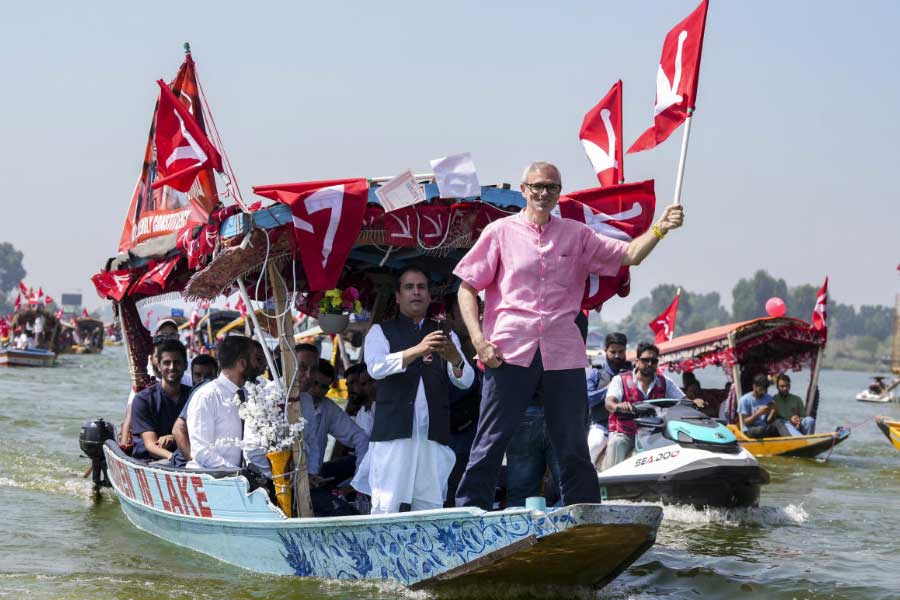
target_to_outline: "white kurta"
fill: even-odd
[[[402,503],[410,504],[412,510],[424,510],[442,507],[446,496],[447,482],[456,460],[455,454],[449,447],[428,439],[429,416],[424,384],[420,377],[414,404],[414,422],[411,438],[369,443],[369,449],[351,484],[357,490],[371,496],[371,514],[397,513]],[[375,381],[405,371],[402,362],[402,352],[390,353],[390,345],[379,325],[373,325],[366,338],[364,349],[368,373]],[[451,365],[446,365],[451,383],[464,390],[470,387],[474,379],[474,372],[466,360],[461,377],[456,378]],[[451,332],[450,337],[462,357],[462,352],[457,336]]]

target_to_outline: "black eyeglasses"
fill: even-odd
[[[655,364],[659,362],[659,358],[657,357],[639,357],[638,360],[645,363],[650,364]]]
[[[561,185],[554,183],[536,183],[534,184],[528,183],[523,184],[528,187],[532,192],[539,195],[545,191],[552,195],[560,194],[561,190]]]

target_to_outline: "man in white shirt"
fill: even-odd
[[[395,513],[408,506],[411,511],[441,508],[445,498],[448,478],[455,462],[455,455],[448,445],[450,437],[449,412],[449,384],[465,389],[473,383],[474,372],[462,355],[456,334],[443,332],[436,321],[425,318],[431,300],[426,273],[418,268],[408,266],[400,275],[395,298],[399,311],[397,318],[371,328],[365,340],[364,351],[368,372],[376,381],[376,409],[369,450],[352,483],[355,489],[371,496],[371,514]]]
[[[190,399],[186,416],[192,459],[188,464],[187,468],[217,469],[240,468],[242,454],[240,443],[243,437],[243,425],[237,409],[244,399],[243,386],[246,381],[255,379],[264,372],[265,365],[259,363],[254,340],[241,336],[229,336],[220,342],[217,348],[217,356],[221,370],[218,377],[197,389]]]

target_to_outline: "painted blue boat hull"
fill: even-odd
[[[105,449],[111,480],[127,517],[134,525],[165,540],[255,572],[343,580],[391,580],[415,588],[430,588],[467,583],[599,586],[609,582],[652,545],[661,516],[660,508],[595,505],[576,505],[546,512],[523,509],[489,512],[471,508],[446,509],[389,515],[296,519],[285,518],[261,489],[247,494],[247,480],[240,476],[216,477],[184,471],[150,468],[126,457],[109,441]]]

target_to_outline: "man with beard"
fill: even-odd
[[[371,514],[395,513],[407,507],[412,510],[440,509],[444,503],[448,478],[455,464],[455,454],[448,446],[450,439],[449,387],[469,388],[474,378],[473,370],[462,356],[458,339],[454,333],[444,333],[439,323],[426,317],[431,298],[426,274],[420,268],[408,267],[400,273],[395,298],[399,311],[396,319],[372,326],[365,340],[364,349],[369,374],[376,380],[377,409],[369,449],[352,483],[355,489],[371,496]]]
[[[187,366],[186,348],[177,340],[165,339],[155,346],[154,359],[160,375],[160,380],[135,395],[132,405],[132,420],[131,424],[134,448],[132,455],[135,459],[156,460],[170,460],[175,447],[175,440],[173,436],[173,425],[188,399],[191,388],[180,383]]]
[[[608,386],[605,404],[609,414],[609,422],[610,436],[603,465],[604,471],[624,460],[633,449],[637,427],[634,421],[633,405],[647,400],[665,398],[680,399],[685,397],[683,392],[672,380],[657,372],[660,354],[658,347],[650,343],[642,342],[637,347],[637,366],[634,370],[621,373],[612,378]]]
[[[186,416],[192,459],[186,467],[208,469],[240,467],[242,458],[241,447],[234,442],[240,442],[243,436],[242,421],[238,414],[238,406],[245,398],[243,387],[248,380],[253,380],[264,372],[265,365],[260,363],[254,342],[249,338],[241,336],[228,336],[218,345],[217,355],[221,371],[217,378],[203,385],[192,395]]]
[[[345,377],[348,393],[348,400],[346,408],[347,414],[370,436],[374,424],[375,398],[375,388],[374,381],[368,374],[365,362],[350,366],[345,372]]]
[[[609,414],[605,402],[609,384],[613,377],[624,371],[630,371],[634,367],[626,358],[627,336],[623,333],[615,332],[607,335],[605,339],[605,345],[604,356],[600,363],[588,368],[586,376],[590,425],[588,436],[588,445],[592,463],[596,468],[600,468],[608,440],[609,434]]]

